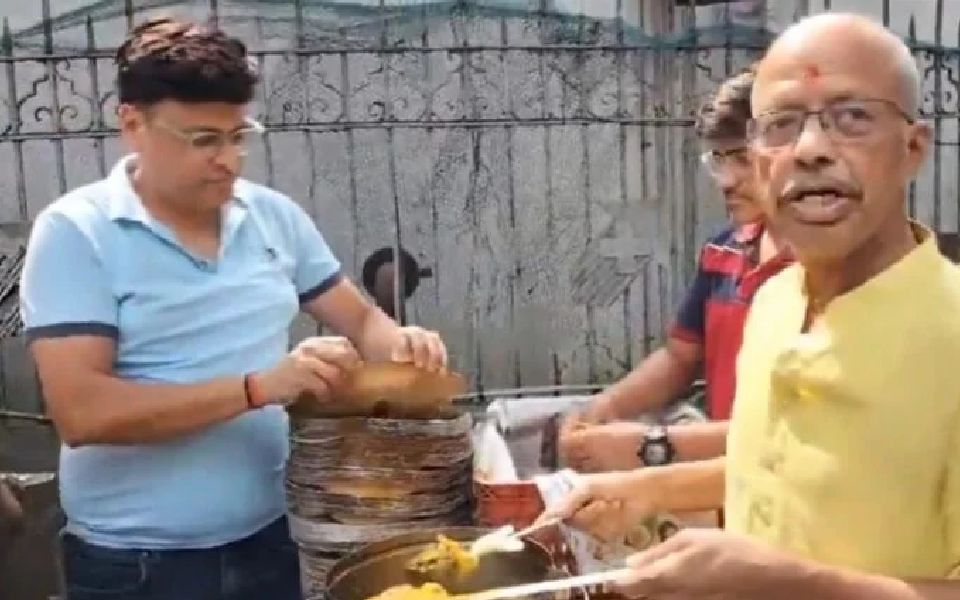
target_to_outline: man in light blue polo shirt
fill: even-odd
[[[61,497],[68,520],[63,546],[68,599],[183,600],[293,600],[301,597],[296,553],[287,530],[282,476],[287,453],[288,422],[282,406],[305,390],[322,398],[361,358],[408,361],[431,371],[446,368],[446,350],[436,333],[396,325],[341,276],[340,266],[307,214],[294,202],[275,191],[238,179],[245,139],[260,128],[245,116],[257,80],[242,43],[219,32],[170,20],[155,20],[136,28],[117,54],[121,133],[134,152],[120,161],[106,179],[75,190],[47,207],[36,219],[21,283],[22,312],[49,411],[65,444],[60,463]],[[288,354],[288,327],[301,309],[346,337],[312,338]]]

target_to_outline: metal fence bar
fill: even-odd
[[[445,119],[432,121],[398,120],[391,122],[369,121],[345,121],[286,124],[274,123],[267,127],[267,132],[275,133],[308,131],[327,132],[374,129],[379,130],[394,129],[496,129],[508,127],[521,128],[550,128],[605,124],[647,127],[655,129],[666,128],[688,127],[693,125],[694,119],[681,117],[671,118],[629,118],[621,119],[609,118],[577,117],[555,117],[543,119],[516,119],[490,118],[482,120],[462,119]],[[41,131],[0,134],[0,143],[21,141],[86,139],[115,137],[119,135],[119,129],[110,127],[99,130],[90,130],[62,131],[58,133]],[[955,115],[945,115],[942,117],[951,117]]]
[[[356,231],[359,220],[359,203],[358,178],[356,160],[356,146],[354,129],[350,128],[345,131],[347,152],[347,166],[349,182],[349,191],[350,215],[351,223]],[[346,121],[352,120],[350,97],[350,92],[352,84],[349,68],[349,55],[345,53],[340,53],[339,58],[341,83],[344,92],[341,96],[341,114]],[[359,272],[359,242],[358,235],[353,235],[353,243],[352,256],[354,273]]]
[[[622,46],[611,44],[580,45],[574,44],[548,44],[540,45],[518,44],[504,45],[500,44],[456,45],[436,45],[428,47],[405,45],[393,45],[386,48],[353,46],[339,48],[334,46],[275,49],[254,49],[249,51],[250,56],[331,56],[343,53],[355,55],[389,55],[415,53],[460,55],[458,54],[479,54],[507,50],[532,53],[544,52],[577,54],[592,53],[624,54],[653,51],[698,52],[727,49],[727,42],[718,43],[704,42],[696,45],[684,39],[676,42],[660,41],[643,44],[626,44]],[[11,61],[35,61],[85,59],[91,55],[82,50],[70,51],[46,51],[18,54],[15,58],[5,57],[0,59],[0,63]],[[937,48],[933,44],[914,42],[911,47],[916,50],[935,50],[951,56],[960,55],[960,49],[950,48]],[[735,48],[762,52],[766,47],[763,43],[738,42]],[[93,56],[99,58],[112,58],[116,50],[111,48],[102,48],[93,52]]]
[[[134,28],[135,22],[135,11],[134,4],[133,0],[124,0],[124,12],[126,23],[126,27],[128,32]]]
[[[724,77],[730,77],[733,70],[733,43],[731,27],[732,24],[730,12],[730,8],[727,4],[723,9],[725,34],[724,37]],[[684,24],[688,26],[691,22],[695,23],[695,10],[696,4],[695,0],[689,0],[687,13],[689,16],[684,19]]]
[[[401,259],[402,238],[401,225],[402,212],[398,188],[396,164],[396,155],[395,132],[393,128],[386,129],[388,154],[388,175],[393,212],[394,234],[392,242],[393,248],[393,295],[394,317],[402,325],[406,317],[403,304],[405,300],[402,288],[404,284],[403,263]],[[383,96],[383,119],[388,122],[395,121],[393,98],[391,96],[391,55],[383,54],[381,58],[381,67],[383,74],[384,89]],[[385,0],[380,0],[381,20],[380,43],[381,47],[389,47],[388,32],[388,19]]]
[[[680,133],[682,149],[681,177],[683,209],[682,220],[683,265],[682,280],[687,282],[693,278],[697,257],[697,228],[699,221],[699,207],[700,199],[697,193],[697,176],[698,162],[695,158],[698,153],[697,141],[692,135],[691,128],[684,128]],[[696,98],[696,91],[695,55],[682,54],[677,67],[680,71],[680,91],[681,101],[685,104]],[[696,18],[695,7],[692,3],[681,11],[680,19],[681,27],[695,29]],[[724,50],[724,76],[729,77],[733,70],[732,63],[732,48],[729,44]],[[729,6],[724,12],[726,22],[730,21]],[[683,111],[690,114],[692,107],[683,105]],[[727,34],[729,43],[729,26]]]
[[[472,252],[470,261],[467,299],[470,315],[468,322],[468,338],[475,356],[475,387],[481,391],[485,389],[485,363],[482,344],[479,334],[481,327],[481,307],[477,300],[477,265],[476,256],[479,239],[480,226],[478,202],[478,180],[481,170],[482,130],[474,129],[470,133],[472,151],[471,156],[470,182],[467,194],[467,203],[470,215]],[[460,71],[461,98],[467,106],[463,106],[471,119],[480,119],[472,71],[472,53],[462,53]],[[464,48],[469,48],[471,43],[469,26],[470,22],[469,4],[457,4],[458,14],[452,16],[451,23],[455,28],[459,23],[460,33],[460,42]],[[454,42],[458,39],[455,33]]]
[[[55,61],[49,61],[45,63],[51,94],[51,104],[50,113],[55,132],[63,131],[62,117],[63,113],[60,102],[60,94],[59,89],[60,77]],[[55,150],[55,160],[58,188],[60,194],[66,193],[67,189],[66,173],[64,155],[63,138],[56,137],[51,140]],[[44,22],[44,48],[46,52],[53,53],[53,37],[50,0],[42,0],[42,11]]]
[[[264,55],[258,55],[256,59],[258,71],[260,75],[261,93],[265,107],[264,118],[266,129],[262,137],[262,142],[264,150],[264,158],[266,170],[266,182],[268,186],[275,187],[276,180],[273,156],[273,151],[271,139],[271,133],[274,129],[267,104],[269,100],[269,92],[267,88],[266,79],[264,75],[265,59]]]
[[[402,210],[401,199],[399,195],[396,162],[396,155],[397,149],[395,139],[395,128],[386,129],[388,154],[388,175],[393,211],[394,233],[392,242],[393,246],[393,266],[394,274],[393,289],[394,315],[396,319],[401,325],[405,324],[406,312],[403,305],[405,298],[402,288],[405,284],[404,271],[404,265],[401,259],[402,237],[401,227],[402,223]]]
[[[316,203],[317,185],[318,171],[317,173],[318,157],[316,147],[316,142],[314,138],[315,133],[308,131],[304,131],[303,134],[304,143],[306,147],[310,173],[307,194],[307,200],[305,210],[314,222],[318,222],[318,217]]]
[[[660,207],[667,214],[668,230],[668,252],[666,260],[669,266],[668,295],[672,296],[680,289],[677,275],[681,269],[680,250],[678,240],[678,214],[676,198],[664,197],[667,191],[672,191],[672,184],[677,180],[672,176],[675,166],[673,159],[674,141],[669,131],[657,129],[652,143],[671,159],[666,161],[657,161],[654,177],[657,183],[657,190],[659,195]],[[671,105],[674,99],[673,89],[675,72],[671,60],[674,54],[665,50],[654,50],[653,79],[664,83],[655,97],[661,106]],[[651,25],[655,34],[668,34],[673,32],[673,6],[660,4],[653,13]],[[658,282],[663,285],[662,277]]]
[[[955,195],[960,195],[960,141],[958,141],[958,146],[955,151],[956,152],[955,173]],[[958,98],[958,107],[960,107],[960,77],[950,79],[954,86],[953,92],[955,98]],[[958,207],[958,212],[955,223],[958,232],[960,232],[960,207]],[[958,19],[957,26],[957,43],[960,47],[960,19]],[[958,115],[956,122],[957,135],[960,136],[960,111]]]
[[[513,249],[513,258],[512,271],[508,277],[508,318],[511,332],[516,332],[517,320],[518,289],[522,272],[519,253],[522,235],[518,228],[516,209],[516,187],[514,163],[515,141],[515,128],[508,125],[504,128],[507,139],[506,152],[509,238]],[[506,115],[514,116],[514,106],[509,76],[507,51],[500,51],[499,57],[503,90],[501,101]],[[515,335],[510,346],[513,385],[518,388],[522,386],[523,379],[519,353]],[[509,32],[506,17],[500,17],[500,41],[502,46],[507,46],[509,42]]]
[[[28,218],[28,209],[24,166],[23,153],[23,140],[13,139],[14,173],[16,188],[18,216],[20,220],[25,222]],[[9,131],[15,136],[20,135],[22,124],[20,113],[20,104],[17,86],[16,63],[11,60],[6,65],[8,114],[10,121]],[[3,24],[2,40],[0,40],[0,51],[4,56],[13,57],[13,46],[11,33],[8,20],[4,17]]]
[[[432,185],[427,185],[425,191],[427,204],[430,206],[431,232],[433,244],[432,253],[434,260],[432,275],[434,292],[434,305],[439,308],[441,304],[441,284],[444,274],[440,268],[440,259],[442,252],[439,235],[440,225],[438,197],[434,194]],[[432,119],[434,108],[433,80],[432,55],[425,53],[421,53],[421,63],[424,74],[422,83],[426,91],[425,98],[424,114],[428,119]],[[420,33],[421,46],[425,48],[430,46],[430,26],[428,18],[427,5],[423,4],[421,8],[422,29]],[[425,131],[432,147],[436,140],[435,129],[429,126]]]
[[[651,327],[651,299],[649,291],[650,279],[650,262],[646,262],[642,267],[641,276],[642,309],[641,322],[643,330],[642,349],[644,355],[649,355],[654,337],[650,335]],[[636,79],[639,83],[638,97],[637,102],[639,106],[638,113],[641,117],[647,116],[647,86],[645,85],[647,68],[647,52],[634,53],[635,71]],[[646,127],[639,127],[639,133],[638,147],[640,197],[644,199],[649,198],[649,182],[646,161],[648,141]],[[646,0],[636,0],[638,12],[638,26],[641,34],[646,36]]]
[[[933,192],[934,198],[934,212],[933,223],[935,231],[940,231],[942,226],[941,188],[940,184],[941,178],[941,171],[942,149],[940,145],[934,145],[933,153],[934,169],[934,188]],[[942,81],[943,67],[941,54],[936,52],[933,56],[934,78],[934,114],[940,114],[943,106]],[[943,0],[936,0],[935,11],[935,17],[934,38],[936,46],[941,46],[942,38],[943,12],[944,7]],[[934,119],[934,139],[939,141],[942,137],[942,119]]]
[[[92,118],[92,129],[104,129],[103,107],[101,97],[97,59],[91,56],[87,63],[90,76],[90,107]],[[106,163],[104,137],[94,137],[93,142],[96,155],[98,172],[101,177],[105,177],[107,170]],[[88,16],[85,25],[88,49],[92,52],[96,49],[95,37],[92,19]]]
[[[311,98],[309,80],[309,61],[316,54],[308,54],[302,51],[305,45],[303,25],[304,20],[303,13],[303,0],[294,0],[294,20],[295,34],[293,42],[293,49],[297,51],[296,56],[297,72],[300,78],[301,84],[300,88],[301,94],[300,100],[303,108],[302,113],[305,120],[312,120],[312,115]]]
[[[916,180],[912,180],[909,185],[908,196],[908,213],[912,218],[916,218],[917,213],[916,200]],[[908,38],[912,43],[917,39],[916,32],[916,23],[915,18],[911,15],[908,27]],[[914,50],[914,57],[916,60],[915,52]],[[914,47],[913,43],[910,47]]]
[[[212,26],[217,27],[219,24],[219,13],[218,0],[209,0],[209,5],[208,9],[209,15],[209,21]]]
[[[627,127],[622,124],[618,128],[617,140],[618,144],[619,165],[618,169],[619,181],[620,208],[626,216],[629,208],[627,170]],[[633,365],[633,329],[631,303],[631,285],[625,285],[621,296],[624,340],[623,349],[623,361],[628,367]],[[624,84],[625,56],[618,53],[615,57],[615,64],[617,72],[616,105],[616,116],[621,117],[626,113]],[[625,33],[624,0],[616,0],[616,35],[617,45],[622,45],[625,41]]]
[[[589,125],[582,123],[579,127],[581,150],[581,190],[584,213],[584,246],[588,252],[594,240],[593,221],[593,201],[591,173],[591,162]],[[585,345],[587,352],[588,377],[590,381],[597,381],[597,358],[596,354],[597,338],[596,310],[592,302],[586,301],[584,310],[586,318]],[[580,82],[575,113],[578,117],[589,114],[587,105],[586,86],[585,82],[588,76],[586,70],[588,56],[577,55]],[[583,45],[586,20],[582,14],[585,10],[585,0],[581,0],[581,17],[578,21],[578,42]]]
[[[544,128],[544,174],[545,178],[544,195],[546,213],[545,218],[545,227],[548,249],[551,256],[555,255],[556,245],[553,170],[553,128]],[[538,40],[542,48],[537,52],[538,66],[538,73],[542,95],[540,99],[540,120],[549,120],[548,106],[549,98],[549,85],[547,77],[546,64],[546,33],[549,14],[547,8],[548,0],[540,0],[537,15],[537,26]],[[562,383],[562,371],[558,352],[551,348],[551,361],[553,372],[553,383],[558,385]],[[561,101],[561,110],[563,105]]]

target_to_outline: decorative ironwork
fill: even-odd
[[[761,48],[740,43],[699,45],[696,37],[649,39],[617,45],[612,25],[594,20],[581,25],[563,19],[551,20],[523,18],[524,35],[536,35],[549,42],[542,45],[490,42],[449,45],[329,48],[324,46],[256,51],[264,69],[264,93],[259,100],[263,119],[273,127],[314,129],[377,126],[536,126],[585,121],[640,126],[674,126],[689,124],[691,97],[665,102],[640,103],[642,92],[654,96],[663,83],[650,68],[641,73],[639,63],[669,62],[676,71],[689,63],[703,79],[702,91],[691,90],[694,102],[728,74],[716,60],[735,50],[757,56]],[[7,28],[2,38],[4,79],[15,79],[17,95],[0,100],[8,108],[0,125],[0,143],[29,139],[115,136],[112,101],[115,95],[111,81],[103,81],[104,73],[113,71],[110,51],[27,53],[14,52],[15,37]],[[914,43],[924,74],[924,114],[935,119],[958,118],[957,99],[960,50]],[[60,98],[57,116],[49,102],[54,86]],[[944,82],[936,99],[933,81],[938,77]],[[307,37],[302,43],[322,43]],[[8,106],[16,106],[16,121]],[[489,17],[492,24],[505,17]],[[349,117],[342,107],[350,106]]]
[[[406,248],[435,273],[410,300],[410,318],[449,329],[462,366],[473,374],[476,387],[593,381],[614,377],[656,342],[695,261],[698,243],[721,214],[707,215],[697,199],[710,189],[700,179],[690,126],[695,108],[721,80],[758,57],[773,34],[760,24],[698,22],[704,13],[683,0],[666,11],[658,0],[617,0],[619,14],[600,17],[552,13],[553,2],[454,2],[412,2],[402,6],[364,6],[318,0],[209,0],[212,20],[247,39],[263,76],[254,108],[268,128],[263,144],[250,155],[266,183],[288,190],[306,179],[301,200],[307,205],[340,203],[345,233],[331,232],[333,245],[355,276],[365,255],[387,244]],[[138,11],[179,4],[171,0],[105,0],[56,16],[56,0],[42,0],[44,21],[15,32],[4,22],[0,43],[0,160],[10,165],[8,203],[0,202],[0,222],[28,222],[40,207],[68,188],[102,175],[118,150],[112,50],[120,39],[97,38],[101,31],[121,32],[140,17]],[[934,43],[918,39],[913,20],[906,39],[916,54],[923,81],[922,112],[938,133],[931,169],[910,204],[939,230],[957,230],[960,179],[960,48],[942,40],[957,40],[960,23],[947,23],[938,9]],[[526,366],[523,348],[532,329],[548,356],[545,365]],[[904,23],[904,15],[891,15],[890,0],[861,0],[880,7],[885,19]],[[542,321],[524,312],[531,306],[544,307]],[[39,152],[50,168],[33,168]],[[766,0],[770,6],[793,0]]]

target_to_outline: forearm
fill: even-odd
[[[777,586],[778,597],[788,600],[808,600],[813,597],[822,600],[862,600],[866,598],[873,600],[955,600],[960,597],[960,581],[938,580],[901,580],[888,577],[871,575],[804,562],[798,562],[791,564],[786,564],[782,570],[783,574],[779,583],[771,582],[770,587]]]
[[[401,336],[398,324],[377,307],[371,304],[365,312],[361,326],[357,333],[351,341],[365,360],[376,361],[386,361],[392,359],[391,353],[399,344]]]
[[[690,423],[668,427],[668,436],[676,451],[676,461],[699,461],[711,459],[724,455],[726,450],[726,441],[728,430],[728,422],[724,421],[716,422]]]
[[[645,483],[641,489],[646,493],[656,490],[657,511],[668,512],[689,512],[715,510],[722,508],[724,500],[725,484],[725,469],[726,459],[722,457],[709,460],[674,464],[661,467],[648,467],[637,472],[637,476],[649,478],[650,483]]]
[[[221,378],[202,383],[185,385],[167,384],[148,384],[129,382],[110,375],[99,374],[90,377],[74,390],[51,390],[47,393],[68,394],[52,405],[58,407],[51,415],[64,442],[71,446],[102,444],[128,444],[161,442],[189,434],[240,415],[248,409],[248,405],[242,377]]]
[[[662,408],[686,392],[694,380],[696,372],[696,364],[692,364],[675,356],[666,346],[653,353],[625,377],[602,392],[595,404],[597,420],[608,421],[631,419]]]
[[[705,422],[701,423],[686,423],[667,427],[668,437],[676,452],[674,460],[677,463],[681,462],[702,461],[716,458],[725,455],[728,426],[728,422]],[[649,431],[649,426],[639,422],[624,422],[617,425],[622,435],[629,435],[632,440],[630,458],[634,462],[629,468],[643,467],[636,452],[642,445],[645,432]]]

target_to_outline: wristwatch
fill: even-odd
[[[649,428],[645,433],[642,442],[638,451],[638,456],[643,466],[660,466],[670,464],[675,457],[675,449],[670,441],[666,427],[657,425]]]

